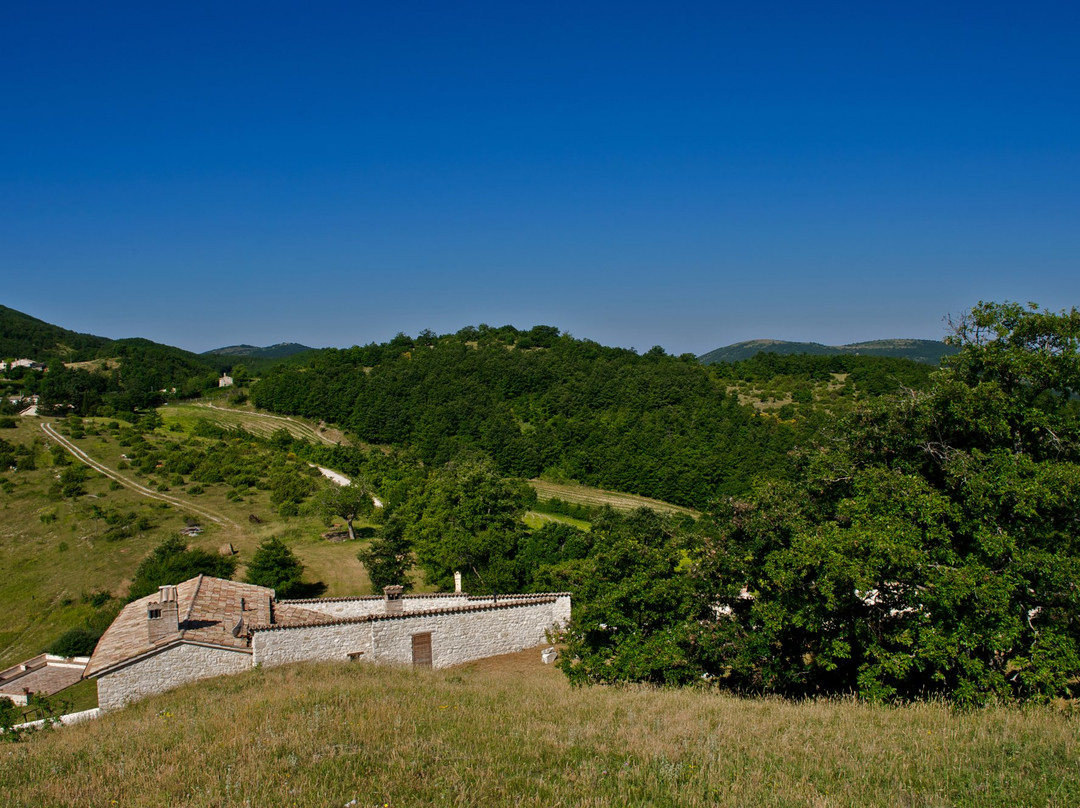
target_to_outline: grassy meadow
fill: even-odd
[[[659,513],[676,513],[689,515],[695,517],[699,515],[697,511],[652,498],[617,492],[571,483],[561,483],[540,479],[532,479],[527,482],[536,492],[539,499],[557,499],[567,503],[594,508],[608,506],[618,511],[632,511],[642,507],[649,508]]]
[[[541,665],[537,649],[440,672],[329,663],[254,670],[165,693],[86,724],[42,732],[4,748],[0,768],[7,806],[30,806],[428,806],[1071,806],[1080,804],[1080,740],[1075,712],[1056,708],[992,708],[965,713],[939,704],[887,707],[841,700],[801,702],[734,697],[706,689],[571,688],[556,669]]]
[[[286,429],[294,438],[318,444],[349,443],[340,431],[331,428],[324,424],[314,424],[301,419],[258,412],[250,405],[241,407],[229,406],[219,397],[200,403],[174,403],[158,409],[167,427],[177,423],[189,431],[198,419],[204,419],[228,429],[242,428],[253,435],[268,437],[278,429]]]

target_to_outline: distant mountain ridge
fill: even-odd
[[[758,339],[740,342],[713,350],[697,357],[704,364],[744,361],[762,352],[770,352],[782,355],[801,354],[824,355],[841,355],[848,354],[905,358],[927,364],[938,365],[944,357],[957,353],[957,349],[941,341],[920,339],[887,339],[867,341],[839,346],[832,346],[811,342],[798,342],[764,339]]]
[[[203,355],[261,358],[281,358],[316,349],[293,342],[287,342],[265,347],[259,347],[246,344],[223,347],[203,352]]]

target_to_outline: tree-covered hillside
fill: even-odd
[[[111,342],[107,338],[74,332],[45,322],[0,304],[0,359],[29,358],[41,361],[55,357],[70,361],[79,361],[94,358],[100,349],[105,347]]]
[[[745,406],[729,392],[731,368],[706,369],[692,355],[670,356],[657,346],[643,355],[564,335],[548,325],[526,330],[480,326],[441,336],[427,332],[414,339],[401,334],[389,343],[322,352],[308,365],[276,368],[252,389],[253,402],[269,410],[338,422],[367,442],[412,447],[425,463],[443,465],[462,449],[479,448],[491,455],[504,474],[521,477],[549,476],[648,496],[700,508],[717,495],[742,493],[757,474],[786,475],[788,452],[812,433],[812,418],[782,418]]]
[[[832,346],[810,342],[794,342],[779,340],[760,339],[741,342],[712,350],[700,356],[699,360],[706,364],[722,362],[735,362],[751,359],[761,353],[772,353],[782,355],[804,354],[826,356],[856,355],[860,356],[900,358],[937,366],[944,357],[955,354],[955,349],[944,342],[935,340],[913,339],[899,339],[875,340],[838,346]]]
[[[46,363],[49,372],[45,373],[18,368],[8,372],[0,383],[7,397],[40,395],[42,412],[59,414],[70,411],[82,415],[123,413],[159,404],[169,395],[193,396],[214,385],[217,369],[213,364],[188,351],[139,338],[116,340],[73,332],[44,322],[9,308],[0,306],[0,358],[28,358]]]
[[[937,693],[966,704],[1073,696],[1080,672],[1079,516],[1080,479],[1080,311],[1049,313],[1017,305],[986,303],[956,324],[955,344],[961,349],[925,389],[878,400],[822,432],[789,480],[759,480],[748,494],[718,502],[690,535],[640,527],[586,561],[590,566],[569,638],[566,672],[579,681],[641,680],[688,682],[706,675],[735,690],[805,695],[854,692],[878,700],[910,699]]]

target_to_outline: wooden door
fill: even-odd
[[[414,666],[432,668],[432,647],[431,632],[412,635],[412,663]]]

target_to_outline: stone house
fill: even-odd
[[[564,627],[570,617],[570,596],[565,593],[480,597],[463,593],[402,595],[399,587],[388,587],[383,596],[278,601],[273,589],[201,575],[128,604],[100,639],[83,676],[97,678],[99,707],[109,710],[193,680],[247,670],[254,665],[276,665],[299,661],[334,660],[397,664],[439,668],[531,647],[544,641],[548,629]]]

